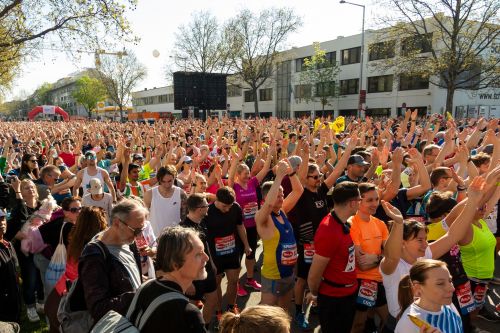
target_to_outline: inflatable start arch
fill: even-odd
[[[45,105],[41,106],[37,106],[32,109],[28,114],[29,121],[33,121],[36,115],[40,114],[38,113],[53,115],[57,114],[62,116],[64,120],[65,121],[69,121],[69,117],[68,113],[64,111],[61,107],[57,106]]]

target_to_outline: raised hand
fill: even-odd
[[[479,203],[483,195],[483,192],[486,182],[484,178],[480,176],[477,176],[472,182],[469,186],[468,190],[467,191],[467,195],[469,202],[475,203]]]
[[[384,210],[388,217],[389,217],[396,222],[394,223],[402,224],[403,222],[403,218],[402,214],[398,209],[388,202],[382,199],[381,203]]]
[[[292,171],[292,169],[287,159],[283,159],[278,162],[276,173],[276,176],[281,178],[285,176],[286,174],[290,174]]]

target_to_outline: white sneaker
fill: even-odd
[[[30,322],[36,322],[40,321],[40,318],[37,312],[35,307],[28,307],[27,310],[27,316]]]
[[[41,314],[44,314],[44,303],[36,303],[36,311]]]

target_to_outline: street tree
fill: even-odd
[[[302,69],[300,73],[300,86],[301,92],[296,91],[295,96],[299,95],[298,99],[303,99],[307,102],[313,101],[314,102],[319,101],[322,107],[322,116],[324,116],[324,112],[325,106],[329,104],[330,100],[338,95],[338,88],[336,82],[340,69],[332,53],[327,54],[321,47],[319,42],[313,43],[314,53],[311,57],[306,57],[303,62]]]
[[[184,71],[208,73],[226,73],[229,69],[229,50],[220,26],[215,16],[207,11],[193,12],[190,23],[180,26],[175,36],[176,40],[174,46],[173,59],[176,66]]]
[[[99,45],[112,45],[119,41],[135,41],[130,25],[126,17],[126,11],[135,9],[137,0],[78,0],[74,1],[62,0],[0,0],[0,92],[9,88],[23,61],[35,57],[45,48],[55,49],[67,52],[75,56],[79,54],[74,50],[97,50]]]
[[[126,55],[112,56],[110,55],[101,57],[100,65],[97,69],[96,76],[101,82],[105,88],[107,97],[119,108],[120,116],[120,120],[124,122],[123,111],[129,102],[131,96],[130,94],[133,88],[146,77],[147,73],[145,66],[140,63],[132,51],[126,51]]]
[[[500,87],[500,53],[497,48],[500,43],[500,2],[488,0],[386,0],[381,4],[386,8],[393,8],[393,11],[385,11],[380,20],[391,27],[382,29],[376,33],[375,43],[370,45],[370,53],[377,54],[381,60],[369,62],[372,68],[384,71],[391,70],[401,80],[424,80],[447,91],[445,111],[452,112],[454,95],[457,90],[474,90]]]
[[[247,9],[242,10],[238,15],[227,22],[224,29],[225,39],[229,43],[228,48],[230,52],[229,56],[234,73],[230,79],[233,84],[243,83],[249,89],[254,101],[255,116],[259,116],[258,99],[257,93],[259,88],[273,77],[278,63],[283,60],[281,51],[285,48],[286,39],[302,25],[301,19],[289,8],[274,8],[263,10],[256,15]]]
[[[76,88],[72,94],[74,99],[84,107],[88,114],[89,120],[92,115],[91,113],[93,108],[96,108],[97,103],[104,100],[106,96],[106,89],[100,80],[96,78],[87,76],[83,76],[77,80],[76,84]]]
[[[31,105],[29,106],[32,107],[42,105],[52,105],[53,103],[51,93],[53,86],[51,83],[45,82],[36,89],[29,99]]]

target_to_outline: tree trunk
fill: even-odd
[[[120,122],[123,123],[124,121],[123,112],[123,108],[120,104],[119,106],[120,118]]]
[[[322,118],[326,117],[325,116],[324,112],[325,108],[325,103],[323,103],[323,100],[321,104],[322,104]]]
[[[447,87],[446,105],[445,110],[446,112],[450,112],[451,115],[454,116],[453,107],[453,101],[454,99],[455,87],[451,85]]]
[[[254,91],[253,89],[254,102],[254,106],[255,118],[259,117],[259,111],[257,95],[257,89],[255,89]]]

